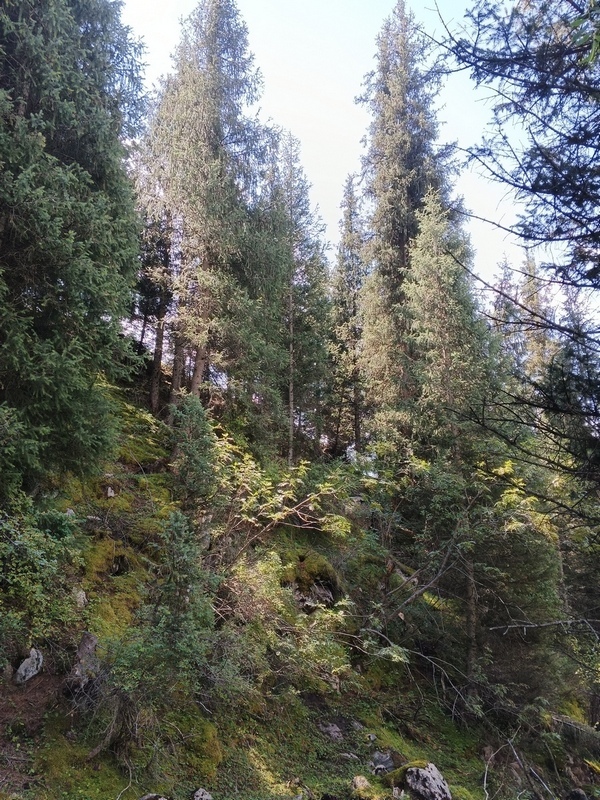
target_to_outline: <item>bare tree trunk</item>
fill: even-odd
[[[166,306],[161,306],[157,321],[152,373],[150,387],[150,408],[153,414],[158,414],[160,403],[160,380],[162,372],[162,360],[164,344],[164,334],[166,310]]]
[[[294,376],[294,340],[293,309],[292,292],[290,286],[289,307],[289,335],[290,339],[289,348],[289,383],[288,392],[289,414],[288,447],[288,463],[292,467],[294,459]]]
[[[359,374],[358,359],[355,352],[353,356],[354,367],[353,374],[353,406],[354,428],[354,442],[356,452],[360,452],[362,447],[362,431],[361,422],[362,412],[361,395],[359,381]]]
[[[191,381],[190,392],[193,396],[199,397],[202,384],[204,380],[207,364],[207,352],[205,346],[200,346],[196,351],[194,363],[194,367]]]
[[[175,402],[176,396],[182,388],[185,362],[184,344],[179,335],[176,334],[175,339],[173,368],[171,392],[170,402]]]
[[[467,642],[466,665],[466,674],[468,682],[467,693],[468,697],[473,697],[477,695],[476,684],[476,668],[478,657],[478,619],[477,594],[474,571],[474,565],[471,557],[467,557],[465,561],[465,573],[467,581],[466,592],[466,626]]]
[[[145,335],[147,327],[148,319],[148,315],[145,313],[143,317],[142,330],[141,328],[140,338],[138,343],[137,350],[138,355],[141,355],[143,352]]]
[[[175,331],[174,342],[173,369],[170,395],[169,400],[170,410],[166,421],[168,425],[173,425],[173,407],[177,404],[179,393],[182,387],[185,363],[185,353],[183,341],[179,334]]]

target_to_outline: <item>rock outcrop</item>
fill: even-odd
[[[448,785],[442,775],[434,764],[428,763],[426,767],[414,767],[406,770],[405,781],[406,788],[420,800],[453,800]]]
[[[16,671],[14,678],[15,683],[22,685],[33,677],[40,673],[42,669],[44,660],[41,652],[35,648],[31,648],[30,651],[29,657],[22,662]]]

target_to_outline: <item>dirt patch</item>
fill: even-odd
[[[5,679],[0,680],[0,792],[17,792],[28,788],[36,778],[32,773],[35,752],[40,742],[42,734],[44,715],[48,710],[56,705],[60,697],[61,676],[42,674],[36,676],[20,687]]]

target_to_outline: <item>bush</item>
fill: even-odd
[[[15,652],[21,646],[64,634],[64,627],[75,620],[75,604],[70,590],[69,577],[69,567],[78,564],[80,556],[75,544],[72,527],[65,515],[54,513],[43,522],[43,528],[30,516],[14,516],[0,515],[0,651],[7,653]]]

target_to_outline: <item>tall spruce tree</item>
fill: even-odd
[[[410,266],[410,246],[418,231],[417,215],[428,189],[444,190],[443,155],[436,150],[437,125],[432,101],[439,84],[436,67],[428,67],[429,47],[403,1],[399,0],[377,38],[377,68],[367,76],[363,101],[373,114],[368,136],[368,149],[364,162],[367,197],[372,209],[370,222],[371,234],[366,255],[373,272],[365,287],[363,362],[369,388],[370,402],[375,411],[375,427],[381,435],[394,437],[403,426],[400,405],[413,391],[407,377],[403,284]]]
[[[140,85],[137,52],[119,18],[119,5],[107,0],[49,0],[43,3],[22,0],[3,4],[0,14],[0,249],[0,410],[2,483],[24,474],[30,478],[52,468],[82,469],[96,461],[110,442],[110,427],[98,377],[123,362],[125,346],[119,325],[130,299],[130,286],[136,263],[136,228],[132,196],[124,167],[125,151],[120,139],[135,125]]]
[[[425,207],[418,215],[420,229],[411,251],[411,267],[404,286],[409,346],[413,357],[411,362],[412,382],[417,388],[410,426],[414,440],[421,442],[420,451],[441,446],[456,449],[457,455],[464,440],[465,427],[484,402],[489,368],[489,339],[483,321],[478,318],[471,285],[463,266],[471,261],[470,247],[464,233],[450,218],[436,193],[430,193],[425,199]]]
[[[160,191],[173,218],[181,244],[181,263],[174,285],[176,308],[174,360],[172,389],[176,392],[181,386],[184,352],[189,352],[191,360],[190,392],[198,395],[212,368],[223,369],[223,322],[229,297],[238,281],[244,232],[248,222],[247,204],[256,180],[255,160],[261,141],[259,124],[246,113],[259,96],[261,79],[248,50],[247,29],[233,0],[202,0],[184,24],[182,39],[176,53],[176,70],[165,80],[150,130],[150,149],[159,168]]]
[[[314,449],[319,447],[322,422],[323,385],[326,366],[326,345],[328,314],[326,290],[326,264],[322,237],[323,225],[310,204],[309,186],[300,162],[299,142],[290,134],[286,134],[282,142],[280,176],[283,205],[285,210],[288,275],[286,305],[284,316],[287,333],[288,355],[287,396],[288,422],[288,462],[293,463],[300,440]]]
[[[332,340],[331,344],[332,374],[330,404],[330,448],[333,453],[340,453],[352,444],[358,452],[362,447],[362,426],[364,411],[364,379],[360,364],[360,356],[362,340],[362,323],[360,309],[360,295],[366,276],[366,267],[364,261],[365,233],[355,184],[356,176],[350,174],[345,184],[342,205],[341,236],[332,281]]]

